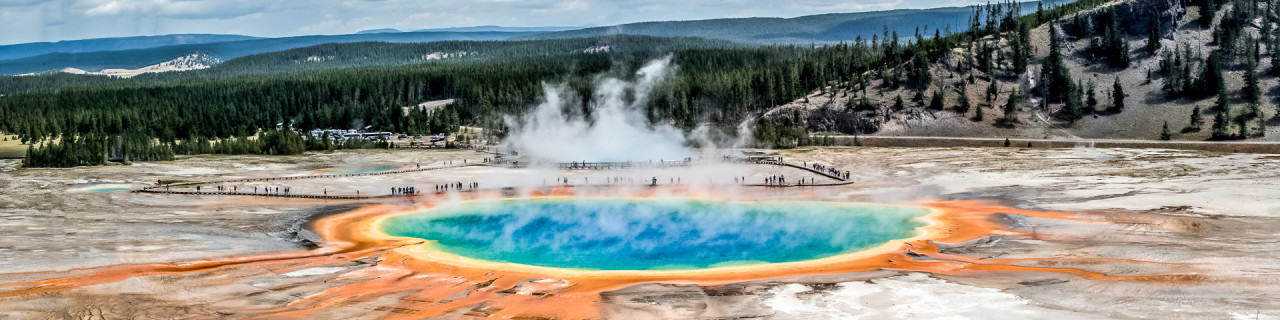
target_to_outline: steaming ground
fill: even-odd
[[[1093,280],[1055,273],[987,273],[959,276],[883,271],[766,280],[709,287],[669,284],[638,285],[603,294],[601,310],[608,318],[827,318],[1086,319],[1099,318],[1274,319],[1280,316],[1280,285],[1273,262],[1280,259],[1280,157],[1244,154],[1228,155],[1158,150],[1098,149],[1023,150],[1007,149],[812,148],[782,152],[787,161],[816,161],[854,171],[855,184],[826,188],[769,189],[734,186],[731,178],[747,176],[748,181],[782,173],[792,180],[807,174],[782,167],[745,165],[611,172],[473,167],[399,175],[289,181],[284,185],[299,191],[387,193],[389,187],[409,185],[428,190],[437,183],[479,181],[482,187],[542,184],[544,179],[568,178],[575,185],[615,177],[659,177],[660,183],[675,179],[719,192],[756,192],[786,198],[840,201],[905,202],[926,199],[991,199],[1026,209],[1078,211],[1091,219],[1117,222],[1105,225],[1008,216],[1006,223],[1037,237],[996,237],[943,249],[946,253],[994,259],[1101,257],[1175,263],[1168,265],[1109,262],[1071,263],[1025,262],[1037,266],[1066,266],[1117,275],[1161,273],[1201,275],[1207,280],[1183,284]],[[74,268],[134,263],[173,262],[305,250],[318,240],[302,227],[313,217],[350,210],[357,202],[156,195],[91,190],[123,184],[146,186],[159,181],[190,181],[313,174],[324,168],[371,165],[429,166],[478,161],[487,155],[465,151],[400,150],[330,152],[296,157],[216,156],[185,157],[171,162],[70,169],[18,169],[15,160],[0,161],[0,283],[14,283],[77,273]],[[0,299],[0,318],[64,318],[107,312],[106,317],[236,317],[238,310],[278,307],[333,287],[339,278],[379,274],[376,260],[279,271],[243,268],[217,272],[150,276],[56,293]],[[382,316],[395,300],[376,300],[346,312],[369,317]],[[216,280],[251,273],[245,280]],[[466,309],[453,316],[468,319]],[[648,190],[637,184],[623,187]]]

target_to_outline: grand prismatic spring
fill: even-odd
[[[677,270],[709,268],[723,266],[802,261],[850,253],[898,239],[912,237],[924,223],[915,220],[930,212],[925,208],[793,202],[744,203],[674,200],[552,199],[492,201],[461,204],[385,219],[380,224],[381,230],[391,235],[430,240],[435,250],[475,259],[556,268],[600,270]]]

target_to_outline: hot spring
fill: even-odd
[[[868,249],[893,240],[913,237],[925,223],[918,219],[930,213],[926,208],[882,205],[810,202],[752,202],[744,203],[691,200],[585,199],[523,199],[463,203],[387,218],[379,227],[387,235],[427,239],[434,250],[478,260],[557,268],[593,270],[683,270],[754,264],[792,262],[824,258]]]
[[[360,174],[384,172],[396,170],[402,168],[402,166],[396,165],[348,165],[344,166],[340,166],[316,170],[328,174],[335,174],[339,175],[348,174]]]

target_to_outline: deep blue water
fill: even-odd
[[[742,264],[802,261],[857,251],[895,239],[911,237],[922,223],[911,219],[928,213],[923,208],[802,202],[732,203],[686,200],[548,200],[539,199],[466,203],[388,219],[382,225],[383,231],[390,235],[420,238],[435,241],[437,249],[458,255],[483,260],[572,269],[619,270],[691,269]]]

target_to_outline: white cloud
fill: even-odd
[[[264,12],[275,0],[220,0],[216,1],[198,0],[82,0],[74,6],[85,8],[84,15],[91,16],[143,15],[154,18],[220,19],[229,19],[245,15]]]
[[[530,13],[536,14],[559,13],[575,11],[583,11],[590,7],[590,4],[583,0],[570,0],[566,1],[562,1],[548,8],[531,10]]]
[[[373,29],[371,24],[375,20],[369,17],[363,17],[351,19],[338,19],[334,14],[329,14],[324,18],[328,19],[317,23],[297,28],[299,34],[337,34],[350,33],[356,30]]]

